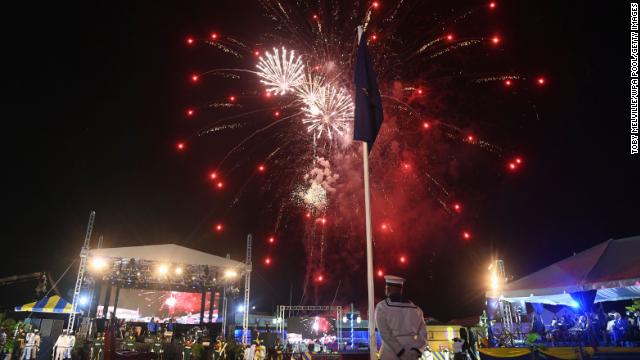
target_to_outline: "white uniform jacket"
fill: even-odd
[[[426,338],[427,334],[422,310],[411,302],[407,300],[387,298],[377,304],[375,310],[375,319],[377,327],[382,339],[382,346],[380,352],[380,360],[408,360],[417,359],[421,356],[424,349],[427,344]]]

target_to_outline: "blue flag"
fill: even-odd
[[[367,142],[370,153],[383,121],[383,109],[375,72],[372,63],[367,47],[366,34],[363,32],[358,48],[356,58],[355,78],[354,79],[356,89],[354,121],[354,140],[358,140]]]

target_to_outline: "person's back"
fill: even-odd
[[[454,360],[466,360],[467,356],[465,351],[464,349],[465,345],[465,341],[462,339],[456,337],[452,340],[453,342],[452,344],[454,356]]]
[[[396,276],[386,275],[385,280],[385,292],[386,298],[378,303],[375,308],[375,321],[382,339],[382,345],[380,351],[380,360],[395,360],[399,359],[408,360],[420,358],[424,349],[427,345],[426,340],[427,335],[422,310],[403,296],[403,287],[405,279]]]

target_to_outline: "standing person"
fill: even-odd
[[[38,329],[34,329],[33,342],[33,346],[31,352],[31,359],[37,359],[37,356],[39,351],[41,340],[40,334]]]
[[[463,339],[456,337],[452,339],[453,343],[452,344],[454,356],[454,360],[467,360],[467,354],[464,349],[464,348],[466,341]]]
[[[0,327],[0,359],[4,359],[5,357],[5,348],[7,337],[7,335],[4,328]]]
[[[66,337],[67,330],[63,330],[62,334],[58,337],[54,345],[55,352],[55,356],[54,360],[63,360],[65,357],[65,349],[67,341],[67,335]]]
[[[243,344],[243,360],[251,360],[251,348],[245,344]]]
[[[33,331],[29,331],[25,336],[25,345],[23,351],[21,355],[20,360],[30,360],[31,358],[32,353],[32,349],[34,345],[34,335]]]
[[[475,330],[471,328],[467,328],[468,336],[468,355],[470,356],[471,360],[478,360],[479,358],[478,345],[478,336]]]
[[[155,333],[155,322],[154,317],[151,317],[151,318],[148,324],[148,331],[150,336],[154,335]]]
[[[248,349],[248,351],[245,351],[245,360],[254,360],[257,348],[257,342],[254,340],[251,345]]]
[[[74,334],[73,330],[69,330],[67,334],[67,339],[65,353],[65,359],[71,359],[72,357],[73,350],[75,346],[76,338]]]
[[[421,357],[425,347],[427,334],[422,310],[404,297],[403,292],[403,286],[406,280],[397,276],[387,275],[385,279],[385,292],[386,298],[377,304],[375,310],[375,321],[382,339],[382,345],[380,351],[380,360],[415,360]]]
[[[254,360],[264,360],[266,357],[266,348],[263,343],[263,342],[258,339],[257,338],[256,343],[257,343],[254,355]]]

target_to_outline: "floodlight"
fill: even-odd
[[[238,276],[238,274],[235,270],[231,269],[227,269],[229,270],[225,270],[224,275],[225,278],[234,278]]]
[[[107,266],[108,264],[103,258],[97,257],[90,259],[90,268],[95,271],[100,271],[104,270]]]
[[[158,273],[161,275],[165,275],[167,274],[169,269],[167,265],[163,264],[158,267]]]
[[[499,283],[498,278],[496,272],[492,272],[491,277],[491,287],[494,291],[498,290],[500,284]]]

